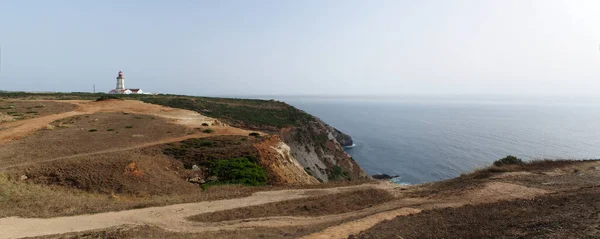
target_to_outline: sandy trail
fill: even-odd
[[[0,219],[0,238],[13,238],[49,235],[96,230],[127,225],[147,225],[156,226],[169,231],[178,232],[197,233],[222,230],[235,230],[259,227],[275,227],[312,225],[359,217],[363,218],[331,227],[304,238],[346,238],[350,235],[366,230],[384,220],[388,220],[398,216],[413,214],[427,208],[450,207],[458,207],[468,203],[473,204],[498,201],[504,199],[528,198],[548,192],[507,183],[499,183],[495,182],[471,192],[466,192],[462,198],[450,198],[446,200],[432,200],[423,198],[401,199],[388,203],[354,212],[316,217],[271,217],[213,223],[193,222],[185,218],[199,214],[257,205],[321,195],[374,188],[392,191],[397,190],[398,186],[390,183],[368,184],[346,187],[322,189],[304,189],[258,192],[249,197],[207,202],[190,203],[123,211],[43,219],[10,217]],[[489,195],[485,197],[481,196],[468,200],[470,194],[479,195]],[[503,188],[509,189],[505,191],[497,191]]]
[[[204,116],[196,112],[187,110],[172,108],[130,100],[112,100],[96,102],[92,101],[71,100],[69,101],[57,101],[55,102],[71,103],[78,107],[73,111],[24,120],[4,123],[0,124],[0,144],[13,140],[17,140],[26,136],[48,125],[56,120],[74,116],[104,112],[116,112],[135,113],[156,116],[172,120],[175,123],[192,128],[201,127],[203,123],[207,123],[217,131],[211,135],[248,135],[249,131],[229,126],[213,118]]]
[[[351,235],[355,235],[374,226],[382,221],[386,220],[390,220],[398,216],[404,216],[421,212],[421,209],[409,208],[401,208],[399,209],[380,213],[357,220],[346,223],[336,226],[330,227],[320,232],[309,235],[301,238],[304,239],[344,239]]]

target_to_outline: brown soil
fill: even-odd
[[[563,193],[538,197],[532,200],[518,200],[476,205],[469,205],[457,208],[449,208],[432,210],[409,216],[400,217],[384,222],[353,238],[491,238],[600,238],[600,196],[600,187],[590,187]]]
[[[193,221],[216,222],[234,220],[240,220],[252,218],[270,217],[277,216],[311,216],[315,217],[324,215],[345,213],[371,207],[392,200],[393,196],[384,190],[370,189],[337,194],[322,196],[306,199],[300,199],[273,203],[257,206],[243,208],[198,215],[188,218]]]
[[[43,101],[0,101],[0,114],[12,116],[11,119],[6,121],[17,120],[30,119],[48,115],[62,113],[72,111],[76,109],[76,105],[68,103],[53,102]]]
[[[97,113],[90,115],[83,115],[66,118],[52,122],[50,128],[41,130],[20,140],[0,145],[0,168],[20,164],[46,161],[50,159],[73,155],[97,152],[114,148],[124,148],[186,135],[190,130],[183,126],[173,124],[162,118],[145,115],[116,113]]]

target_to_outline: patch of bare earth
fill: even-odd
[[[342,193],[313,197],[305,199],[299,199],[243,208],[229,210],[197,215],[189,218],[191,221],[212,222],[257,218],[279,216],[310,216],[314,217],[333,214],[340,214],[359,210],[387,202],[393,199],[392,195],[386,191],[375,189],[368,189]]]

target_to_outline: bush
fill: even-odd
[[[257,164],[246,157],[236,158],[224,160],[220,160],[213,162],[210,168],[210,175],[218,177],[218,181],[214,184],[241,184],[253,186],[265,185],[267,180],[265,170]]]
[[[108,131],[114,131],[114,129],[110,128],[108,129],[106,130]]]
[[[206,129],[201,132],[209,134],[214,132],[214,130],[210,129]]]
[[[129,129],[134,127],[132,125],[128,125],[124,127],[127,128]]]
[[[98,130],[96,129],[90,129],[89,132],[96,132]]]
[[[259,133],[253,132],[248,135],[251,136],[252,136],[256,138],[260,138],[261,137]]]
[[[202,126],[209,126],[209,124],[207,123],[202,123]]]
[[[103,96],[102,96],[96,99],[96,101],[102,101],[109,100],[120,99],[119,97],[111,95],[105,95]]]
[[[523,164],[523,161],[515,156],[510,155],[506,157],[498,160],[493,163],[495,167],[496,166],[511,165]]]

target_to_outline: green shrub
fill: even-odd
[[[34,108],[42,108],[46,106],[43,105],[38,105],[34,106]]]
[[[96,101],[103,101],[107,100],[120,99],[119,97],[112,95],[105,95],[103,96],[102,96],[96,99]]]
[[[498,160],[493,163],[495,167],[496,166],[511,165],[522,164],[523,162],[522,160],[514,156],[510,155],[506,157]]]
[[[254,136],[255,137],[260,136],[260,134],[255,132],[251,132],[253,133],[249,133],[249,136]]]
[[[202,141],[200,144],[200,146],[209,147],[213,146],[215,144],[211,141]]]
[[[206,129],[201,132],[209,134],[214,132],[214,130],[210,129]]]
[[[89,132],[96,132],[98,130],[96,129],[90,129]]]
[[[202,123],[202,126],[209,126],[209,124],[207,123]]]
[[[218,180],[214,184],[241,184],[253,186],[265,185],[267,180],[265,170],[256,163],[245,157],[237,158],[223,160],[218,160],[212,163],[209,170],[212,176],[217,176]]]
[[[108,131],[114,131],[114,129],[110,128],[108,129],[106,130]]]
[[[129,129],[134,127],[132,125],[128,125],[124,127],[127,128]]]
[[[338,181],[342,179],[344,177],[344,173],[341,167],[337,165],[335,166],[334,166],[330,176],[329,177],[330,180]]]
[[[26,114],[38,114],[38,112],[36,111],[27,111]]]

